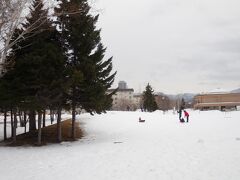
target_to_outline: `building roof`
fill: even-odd
[[[197,107],[208,107],[223,106],[239,106],[240,104],[240,102],[212,102],[210,103],[198,103],[194,106]]]
[[[127,91],[131,92],[134,92],[134,89],[130,88],[126,88],[128,89],[118,89],[117,88],[117,92],[129,92]],[[109,89],[106,91],[111,92],[116,90],[116,89]]]
[[[196,98],[200,96],[211,96],[224,95],[230,95],[234,94],[235,95],[240,95],[240,93],[236,92],[238,93],[232,92],[224,92],[226,93],[222,92],[223,93],[219,92],[215,92],[217,93],[204,93],[198,94],[194,97]]]

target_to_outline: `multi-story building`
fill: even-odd
[[[112,109],[115,110],[133,110],[135,108],[134,103],[134,96],[133,98],[134,93],[134,89],[130,88],[127,88],[127,86],[126,82],[122,81],[120,81],[118,85],[118,88],[116,92],[112,97],[113,100],[112,105]],[[110,89],[109,88],[108,93],[110,93],[116,90],[114,89]]]
[[[142,94],[143,93],[134,93],[133,98],[133,102],[137,109],[143,108],[142,107],[143,101]]]
[[[131,110],[142,109],[143,107],[143,94],[141,93],[134,93],[134,89],[133,88],[129,88],[127,87],[127,83],[124,81],[119,81],[118,86],[116,93],[112,95],[113,102],[112,103],[112,110],[123,110],[121,111]],[[170,101],[168,97],[166,95],[157,93],[155,95],[155,99],[158,105],[159,109],[164,110],[164,111],[169,109],[170,107]],[[109,94],[116,90],[117,89],[110,89],[106,92]]]

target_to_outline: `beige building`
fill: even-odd
[[[126,82],[122,81],[119,81],[118,86],[116,93],[112,95],[112,101],[113,99],[112,106],[112,110],[118,110],[125,111],[132,110],[141,109],[143,102],[142,103],[143,95],[142,93],[134,93],[134,89],[130,88],[128,88]],[[164,110],[168,110],[170,106],[170,102],[169,98],[165,95],[156,94],[155,97],[155,99],[158,105],[159,109]],[[110,89],[106,92],[109,94],[116,90],[117,89]]]
[[[122,81],[120,81],[118,86],[118,90],[116,92],[112,97],[113,100],[112,105],[112,110],[132,110],[136,109],[134,97],[134,89],[130,88],[127,88],[127,86],[126,82]],[[116,89],[109,89],[108,92],[109,93],[113,92]]]
[[[135,93],[133,96],[133,102],[135,105],[137,109],[140,109],[142,104],[142,94],[140,93]]]
[[[194,107],[195,109],[206,110],[211,110],[216,109],[220,110],[231,109],[237,109],[238,106],[240,106],[240,93],[210,93],[206,94],[202,94],[195,96],[194,103],[195,101]]]

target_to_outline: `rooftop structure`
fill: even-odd
[[[127,83],[124,81],[119,81],[118,86],[119,89],[127,89]]]

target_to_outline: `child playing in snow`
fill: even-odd
[[[184,117],[188,118],[187,119],[186,123],[187,122],[189,121],[189,114],[185,109],[184,111]]]

